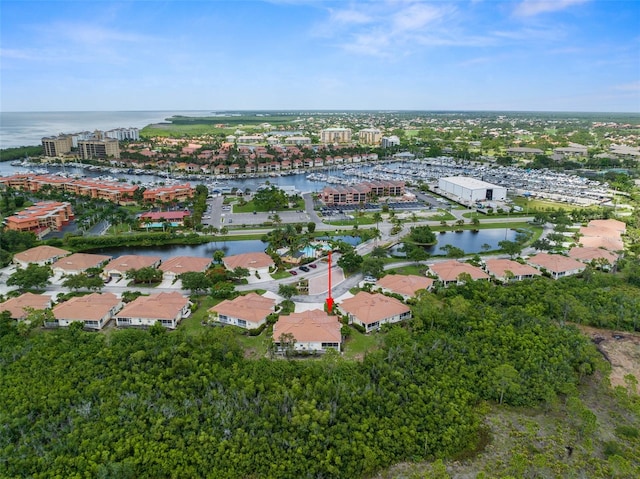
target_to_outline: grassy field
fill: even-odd
[[[344,356],[346,359],[357,360],[362,359],[365,353],[373,350],[377,348],[380,338],[379,333],[363,334],[353,328],[351,335],[347,340],[344,346]]]
[[[584,207],[546,200],[534,199],[529,199],[522,197],[517,197],[514,199],[514,203],[524,209],[525,214],[531,214],[536,211],[546,211],[560,209],[570,211],[583,208]]]

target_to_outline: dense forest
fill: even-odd
[[[228,328],[209,328],[196,335],[179,330],[171,334],[161,329],[112,331],[105,334],[86,333],[75,328],[53,331],[19,329],[5,317],[0,326],[0,477],[116,477],[129,478],[196,477],[227,478],[259,477],[288,478],[366,477],[394,463],[452,457],[478,447],[485,404],[538,407],[575,395],[580,383],[593,372],[599,357],[594,345],[567,322],[578,312],[577,305],[592,291],[582,314],[618,320],[635,327],[624,312],[640,295],[632,274],[613,276],[591,271],[583,277],[554,281],[544,278],[501,287],[472,283],[421,296],[413,306],[414,320],[380,333],[381,346],[367,354],[361,362],[344,360],[335,353],[315,360],[246,359],[235,332]],[[609,477],[609,466],[604,461],[592,477]]]

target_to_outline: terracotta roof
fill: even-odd
[[[209,309],[210,312],[216,312],[223,315],[248,321],[254,323],[261,321],[274,311],[276,300],[261,296],[255,293],[250,293],[244,296],[240,296],[232,300],[226,300]]]
[[[53,313],[57,320],[63,320],[97,321],[104,317],[111,309],[120,304],[120,300],[112,293],[95,293],[79,297],[74,297],[58,305],[53,308]]]
[[[188,256],[176,256],[178,257],[173,257],[166,260],[158,268],[164,272],[172,272],[178,274],[189,272],[204,272],[209,267],[212,262],[211,258],[196,257]]]
[[[616,262],[618,258],[617,254],[611,251],[605,249],[594,247],[573,247],[568,253],[571,258],[581,261],[585,262],[589,262],[593,260],[602,258],[606,260],[612,265]]]
[[[424,289],[430,289],[434,282],[434,280],[423,276],[413,275],[397,275],[389,274],[380,279],[376,283],[376,285],[394,292],[404,295],[413,296],[418,291]]]
[[[618,238],[610,237],[584,236],[580,238],[580,244],[584,247],[589,247],[604,248],[611,251],[619,251],[624,249],[624,245],[622,239]]]
[[[8,300],[0,304],[0,312],[5,311],[9,311],[12,319],[23,319],[27,314],[24,308],[32,308],[38,310],[43,310],[47,308],[51,305],[51,296],[39,295],[31,293],[25,293],[20,296]]]
[[[251,253],[240,254],[226,257],[223,258],[223,262],[228,269],[232,270],[238,267],[257,269],[268,267],[273,265],[274,263],[273,259],[267,254],[263,252],[253,252]]]
[[[65,270],[79,270],[83,271],[89,268],[96,267],[109,260],[113,257],[112,256],[82,253],[75,253],[60,259],[53,264],[51,268],[59,268]]]
[[[180,311],[188,304],[188,299],[177,292],[161,293],[146,296],[141,296],[125,306],[116,316],[118,318],[144,318],[148,319],[169,320],[175,319]]]
[[[598,227],[608,229],[622,233],[626,232],[626,224],[621,221],[613,219],[607,219],[603,220],[593,220],[588,223],[591,228],[591,226]]]
[[[576,260],[559,254],[540,253],[530,257],[528,261],[530,263],[544,268],[553,273],[561,273],[576,270],[581,270],[585,268],[584,264]]]
[[[446,282],[455,281],[458,279],[460,274],[465,273],[469,274],[473,280],[484,279],[489,279],[489,276],[479,268],[469,264],[460,262],[453,260],[432,264],[430,268],[438,277],[442,281]]]
[[[369,324],[397,315],[404,313],[409,312],[410,308],[399,300],[380,294],[373,294],[362,291],[351,298],[346,299],[338,305],[341,309],[354,316],[360,321],[365,324]]]
[[[586,227],[581,227],[579,231],[582,235],[589,237],[602,237],[621,238],[621,232],[608,228],[597,226],[588,226]]]
[[[289,333],[293,335],[297,342],[326,342],[341,343],[341,324],[336,316],[329,316],[324,310],[316,309],[297,313],[293,313],[287,316],[281,316],[275,324],[273,328],[273,336],[274,340],[278,341],[281,335]]]
[[[14,259],[21,262],[32,263],[36,263],[50,260],[57,257],[68,255],[70,252],[66,250],[46,245],[44,245],[35,247],[14,255]]]
[[[104,270],[107,271],[115,270],[125,272],[132,269],[136,270],[147,267],[151,267],[157,263],[160,262],[161,258],[156,256],[128,255],[123,255],[111,261],[105,266]]]
[[[527,264],[522,264],[516,261],[505,259],[487,259],[486,262],[487,271],[500,279],[505,276],[506,271],[509,271],[516,276],[541,275],[541,272],[535,268]]]

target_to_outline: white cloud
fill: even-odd
[[[538,15],[543,13],[561,11],[576,5],[584,3],[591,0],[524,0],[518,4],[514,10],[514,15],[522,17],[529,17]]]
[[[640,81],[635,81],[637,82],[632,82],[630,83],[617,85],[613,87],[614,90],[623,91],[636,92],[640,92]]]

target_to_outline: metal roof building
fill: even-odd
[[[485,182],[481,180],[469,177],[458,176],[456,177],[445,177],[439,179],[438,186],[441,193],[447,196],[454,196],[458,201],[470,204],[480,201],[501,201],[506,199],[507,189],[504,187]]]

